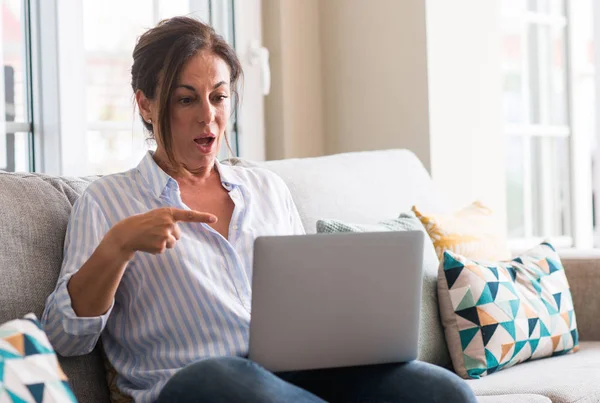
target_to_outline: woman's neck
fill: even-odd
[[[213,178],[218,177],[218,173],[214,161],[208,166],[199,167],[195,169],[191,169],[183,164],[180,164],[179,167],[174,167],[170,162],[164,153],[157,152],[153,153],[153,158],[160,168],[180,184],[197,185],[205,185],[212,182]]]

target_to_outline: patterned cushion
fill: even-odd
[[[126,394],[122,392],[119,388],[117,384],[118,380],[118,374],[116,370],[112,364],[111,364],[103,350],[102,355],[103,360],[104,368],[106,372],[106,380],[109,390],[109,397],[111,403],[133,403],[133,398]]]
[[[49,403],[77,402],[71,389],[66,376],[60,366],[56,355],[39,322],[34,314],[28,314],[23,319],[13,320],[0,325],[0,402]]]
[[[423,263],[423,283],[420,319],[419,350],[418,359],[441,366],[450,366],[451,364],[445,341],[438,309],[437,292],[437,279],[439,262],[432,244],[428,237],[425,237]],[[351,224],[336,220],[317,220],[317,233],[351,232],[375,232],[416,230],[425,232],[422,223],[411,213],[403,214],[398,218],[386,220],[375,224]]]
[[[464,378],[478,378],[531,359],[560,355],[577,350],[579,340],[574,309],[568,282],[558,255],[549,243],[542,244],[511,261],[485,265],[450,252],[445,252],[443,262],[440,266],[438,289],[440,309],[449,350],[455,371]]]
[[[475,202],[463,209],[451,214],[425,214],[414,205],[412,209],[416,216],[421,220],[434,244],[439,259],[442,260],[443,254],[447,249],[471,259],[493,261],[502,260],[508,260],[511,256],[508,247],[503,223],[493,214],[491,210],[479,202]]]

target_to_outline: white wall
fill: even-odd
[[[369,0],[329,0],[320,2],[320,20],[325,122],[325,151],[329,154],[343,152],[395,148],[409,148],[418,155],[427,168],[430,164],[430,148],[428,115],[425,4],[422,0]]]
[[[264,120],[256,117],[261,117],[265,115],[264,104],[264,99],[262,91],[261,68],[260,64],[251,60],[251,48],[253,43],[262,45],[262,37],[261,0],[245,0],[235,2],[235,14],[245,17],[235,20],[235,40],[244,73],[244,82],[239,114],[238,135],[239,153],[246,158],[256,160],[264,160],[266,156],[265,147],[266,140],[264,136],[265,130]],[[229,25],[228,16],[223,9],[223,20],[221,24],[224,30]]]
[[[265,99],[265,115],[267,159],[274,159],[317,156],[324,154],[322,87],[321,54],[318,7],[319,0],[263,0],[263,40],[270,53],[270,62],[272,78],[271,92]]]
[[[455,206],[466,204],[480,198],[503,216],[506,210],[505,193],[504,140],[502,129],[502,119],[498,0],[492,0],[407,0],[403,1],[389,0],[328,0],[320,3],[325,123],[325,151],[329,154],[352,151],[392,148],[408,148],[415,152],[430,171],[434,180]]]
[[[589,59],[590,44],[593,40],[594,51],[596,59],[595,65],[600,67],[600,9],[597,2],[592,0],[580,1],[569,2],[567,11],[569,20],[567,27],[569,40],[568,49],[570,93],[569,106],[569,113],[571,128],[571,174],[570,178],[571,192],[571,208],[573,223],[573,229],[574,247],[584,249],[594,247],[594,222],[593,191],[599,189],[594,182],[594,175],[596,182],[600,179],[597,175],[600,161],[596,156],[594,165],[592,165],[598,145],[598,138],[593,138],[598,135],[596,124],[600,122],[597,118],[598,92],[597,67],[595,71]],[[600,212],[596,211],[596,219],[600,218]]]
[[[267,98],[267,146],[269,159],[309,155],[303,141],[310,137],[318,143],[318,122],[322,120],[322,151],[315,147],[310,153],[334,154],[344,152],[406,147],[415,152],[454,205],[463,205],[479,198],[505,217],[505,173],[502,122],[498,0],[325,0],[264,0],[265,41],[271,49],[274,93]],[[313,94],[304,99],[298,95]]]
[[[429,111],[431,155],[431,175],[445,194],[452,195],[455,203],[464,205],[475,199],[481,199],[504,216],[506,211],[505,168],[505,158],[501,96],[500,12],[498,0],[426,0],[427,45],[429,96]]]
[[[84,49],[83,30],[83,4],[79,2],[70,2],[66,0],[57,0],[56,13],[56,23],[58,47],[58,67],[59,103],[58,107],[60,136],[60,174],[68,176],[82,176],[94,174],[90,169],[88,144],[87,139],[87,117],[86,100],[81,91],[86,85],[86,60],[82,57],[74,57],[73,49]],[[77,55],[83,57],[83,51]]]

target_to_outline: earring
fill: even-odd
[[[152,124],[152,119],[148,119],[147,122],[147,123]]]

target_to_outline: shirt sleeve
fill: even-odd
[[[288,191],[288,195],[289,195],[287,204],[288,204],[289,213],[290,217],[290,224],[294,235],[305,235],[306,233],[298,211],[290,192]]]
[[[67,286],[70,279],[90,257],[108,230],[109,226],[105,216],[97,202],[86,191],[75,203],[68,223],[64,246],[64,256],[60,275],[55,289],[47,299],[41,322],[43,327],[56,351],[63,356],[71,356],[87,354],[93,350],[105,326],[114,305],[114,300],[108,311],[103,315],[95,317],[78,317],[72,307],[72,302]]]
[[[290,223],[290,228],[291,230],[290,235],[305,235],[306,233],[298,210],[294,202],[293,198],[289,189],[285,182],[278,176],[276,176],[278,183],[282,190],[286,213],[288,215]]]

